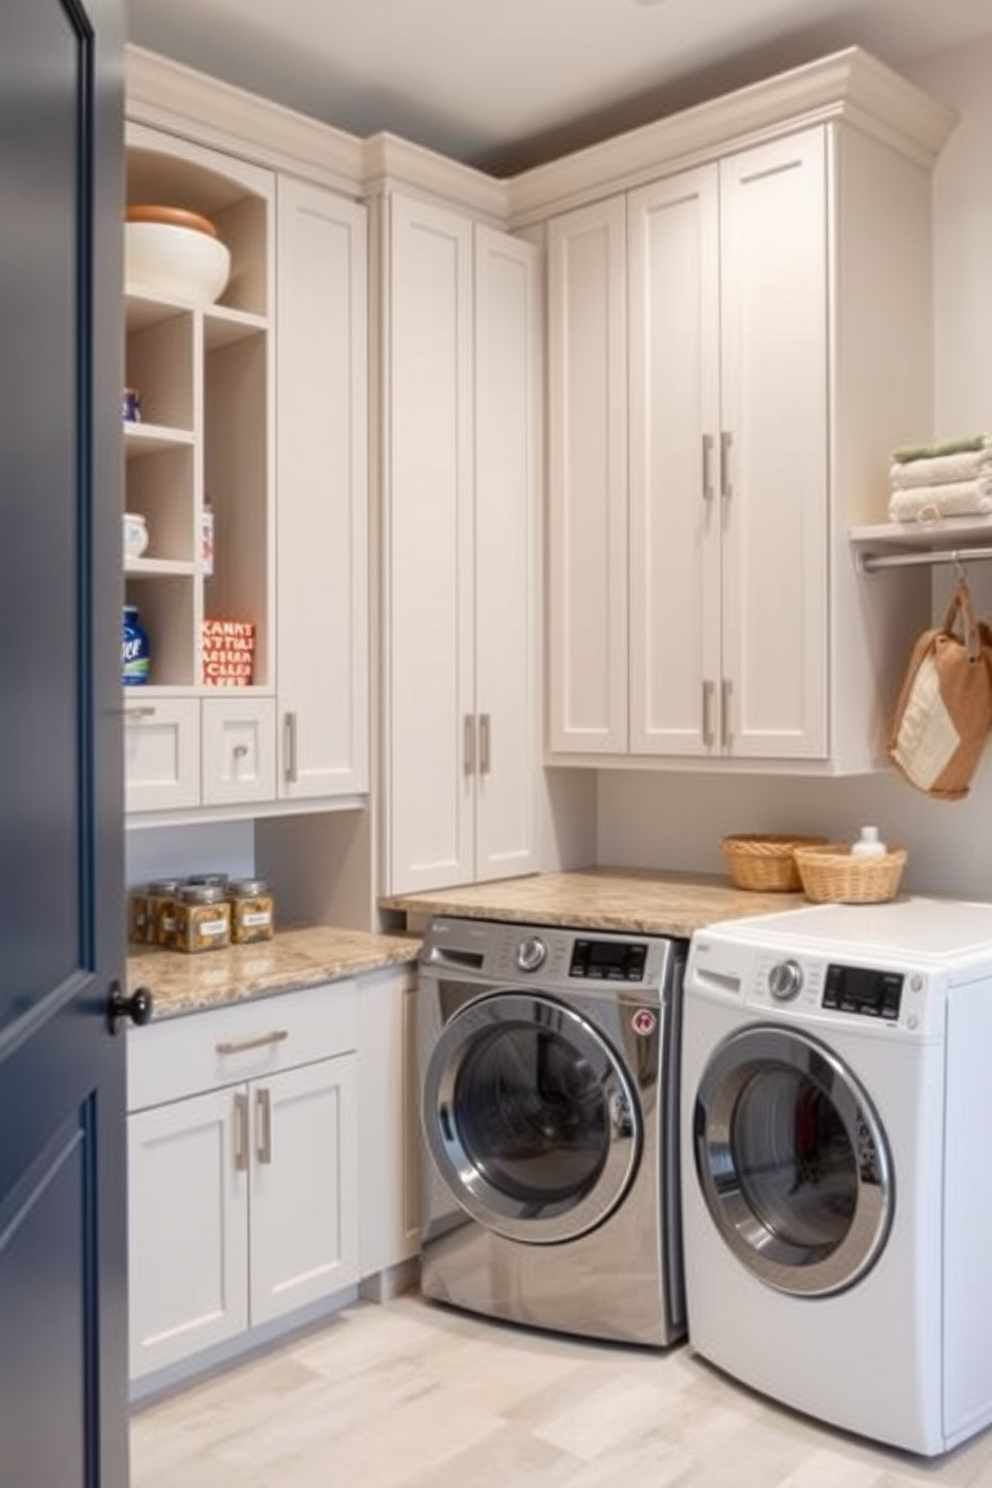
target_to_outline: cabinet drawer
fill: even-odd
[[[138,1110],[206,1090],[230,1085],[357,1049],[357,986],[351,979],[297,991],[253,1000],[237,1005],[185,1015],[130,1030],[127,1036],[128,1110]]]
[[[202,800],[207,805],[273,800],[276,794],[275,747],[275,699],[248,695],[239,697],[227,696],[202,700]]]
[[[200,704],[194,699],[161,698],[144,692],[140,698],[124,697],[125,804],[127,812],[182,808],[198,804],[200,784]]]

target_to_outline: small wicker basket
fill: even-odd
[[[721,845],[731,879],[735,886],[743,889],[774,892],[785,891],[799,892],[802,887],[794,853],[800,846],[826,843],[823,837],[788,834],[754,833],[726,835],[722,840]]]
[[[796,850],[795,857],[804,893],[812,902],[859,903],[877,903],[896,898],[907,858],[906,849],[893,849],[878,857],[860,857],[852,854],[848,845],[841,843],[829,843],[821,846],[808,846]]]

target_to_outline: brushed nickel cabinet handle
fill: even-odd
[[[246,1094],[239,1092],[234,1095],[234,1161],[235,1171],[240,1172],[246,1171],[248,1167],[248,1099]]]
[[[733,435],[728,431],[722,431],[720,437],[720,486],[722,498],[729,500],[733,494],[733,488],[730,469],[730,456],[733,443]]]
[[[297,720],[295,712],[287,712],[284,716],[284,778],[286,782],[294,784],[297,780]]]
[[[730,680],[724,679],[721,684],[721,746],[725,749],[729,748],[732,736],[731,725],[731,705],[733,693],[733,684]]]
[[[122,711],[125,718],[137,720],[155,716],[156,710],[155,705],[138,705],[125,707]]]
[[[272,1139],[270,1091],[266,1086],[256,1089],[255,1098],[256,1132],[256,1155],[259,1165],[270,1165],[272,1161]]]
[[[702,687],[702,736],[704,745],[711,746],[714,741],[712,715],[715,686],[713,680],[704,680]]]
[[[706,502],[712,501],[714,496],[712,477],[712,464],[714,449],[714,437],[710,434],[702,434],[702,475],[703,497]]]
[[[464,720],[464,772],[469,775],[475,773],[476,765],[476,746],[475,717],[471,714],[466,714]]]
[[[491,769],[491,716],[487,713],[482,713],[479,717],[479,772],[484,775],[490,773]]]
[[[215,1052],[219,1055],[229,1055],[277,1044],[288,1039],[289,1033],[287,1029],[277,1029],[270,1032],[241,1040],[228,1040],[215,1043]]]

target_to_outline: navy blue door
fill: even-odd
[[[0,1488],[124,1488],[127,1483],[124,1038],[108,1033],[107,998],[123,967],[120,634],[121,89],[123,0],[2,0],[0,11],[0,1384]]]

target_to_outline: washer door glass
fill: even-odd
[[[533,1243],[556,1243],[582,1235],[603,1221],[625,1195],[636,1170],[641,1138],[639,1113],[634,1093],[614,1050],[576,1010],[543,996],[496,991],[468,1003],[447,1023],[429,1063],[422,1097],[425,1137],[438,1169],[460,1205],[476,1220],[501,1236]]]
[[[736,1256],[761,1280],[784,1292],[810,1296],[830,1295],[850,1286],[867,1272],[882,1250],[891,1222],[893,1199],[889,1152],[881,1126],[863,1089],[833,1052],[808,1036],[758,1024],[731,1037],[716,1050],[702,1078],[695,1102],[693,1136],[697,1175],[712,1218]]]

